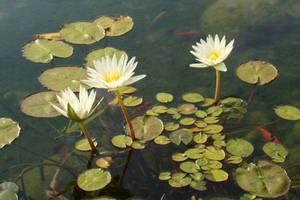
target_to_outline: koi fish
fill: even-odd
[[[34,35],[34,37],[32,38],[37,39],[42,39],[57,40],[62,40],[62,39],[59,32],[55,32],[57,33],[50,33],[38,34]]]
[[[165,11],[160,12],[156,17],[154,17],[151,24],[153,25],[155,23],[163,16],[168,12]]]
[[[260,131],[260,132],[263,136],[266,141],[270,142],[281,143],[278,139],[278,138],[272,135],[271,132],[270,132],[267,130],[261,127],[257,126],[254,127],[259,131]]]
[[[193,31],[188,31],[186,32],[178,32],[173,35],[174,37],[181,36],[197,35],[201,34],[201,32]]]
[[[131,115],[133,115],[147,106],[151,105],[153,103],[149,101],[147,102],[146,102],[139,106],[133,110],[132,109]]]

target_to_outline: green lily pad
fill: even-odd
[[[198,159],[203,157],[203,153],[205,150],[203,149],[195,148],[191,148],[187,150],[183,153],[189,158],[192,159]]]
[[[180,169],[185,172],[190,173],[195,173],[199,171],[200,169],[200,167],[196,164],[195,163],[190,161],[185,161],[187,162],[182,162],[180,165]]]
[[[108,16],[102,16],[98,18],[93,21],[93,23],[94,23],[101,26],[105,29],[107,29],[113,24],[115,20],[112,18]]]
[[[157,137],[154,139],[154,141],[156,144],[165,145],[170,143],[171,141],[168,137],[161,135]]]
[[[239,138],[233,138],[228,141],[226,145],[226,150],[233,155],[243,157],[247,157],[251,155],[253,153],[254,149],[253,145],[249,142],[243,139]]]
[[[180,105],[177,109],[177,111],[181,114],[186,115],[190,115],[196,113],[198,109],[194,104],[184,104]]]
[[[195,142],[198,144],[203,144],[207,141],[208,137],[206,134],[200,133],[198,133],[194,135],[193,140]]]
[[[42,92],[34,94],[24,99],[21,103],[20,107],[22,112],[30,116],[44,118],[51,117],[55,117],[61,115],[61,114],[54,109],[49,102],[50,102],[56,105],[60,105],[59,104],[56,97],[57,92],[49,91],[47,92]]]
[[[166,113],[168,108],[164,106],[160,105],[158,105],[153,107],[152,106],[152,111],[158,114],[161,114]]]
[[[257,196],[267,198],[276,198],[281,196],[287,193],[289,189],[290,185],[290,180],[287,175],[286,171],[279,166],[273,163],[269,162],[265,160],[259,160],[257,165],[251,163],[243,167],[237,168],[235,172],[235,177],[238,185],[244,190]]]
[[[168,180],[170,186],[171,184],[171,186],[176,188],[183,187],[184,187],[190,184],[192,180],[191,179],[190,177],[186,177],[186,174],[184,173],[175,173],[177,174],[173,174],[171,179]]]
[[[68,42],[75,44],[91,44],[96,42],[104,38],[105,34],[105,33],[104,29],[96,24],[88,22],[73,22],[75,23],[68,24],[64,24],[61,29],[60,32],[61,37]]]
[[[162,102],[160,103],[165,103],[172,102],[173,100],[173,95],[168,93],[166,93],[160,92],[162,93],[157,93],[156,96],[157,101]]]
[[[227,160],[228,163],[234,164],[238,164],[242,162],[242,160],[243,162],[242,157],[238,156],[230,156]]]
[[[204,121],[209,124],[214,124],[219,122],[219,119],[217,117],[213,116],[209,117],[204,118]]]
[[[169,122],[165,124],[164,127],[166,131],[173,131],[177,130],[180,126],[178,123],[170,122]]]
[[[198,121],[195,122],[195,125],[199,128],[204,128],[208,126],[206,122],[198,120]]]
[[[124,34],[130,31],[133,27],[134,23],[132,18],[128,16],[119,16],[118,18],[114,19],[114,21],[108,28],[106,32],[106,36],[119,36]]]
[[[176,153],[172,155],[172,160],[179,162],[183,161],[189,158],[183,153]]]
[[[146,115],[151,116],[159,116],[159,114],[155,112],[151,109],[150,109],[146,111]]]
[[[186,145],[190,143],[191,142],[193,138],[193,134],[189,131],[184,129],[180,129],[175,131],[171,133],[170,133],[169,137],[171,141],[177,145],[180,145],[181,141],[182,142]]]
[[[199,110],[194,114],[199,118],[203,118],[207,117],[207,113],[205,111]]]
[[[202,181],[204,179],[204,175],[200,172],[195,172],[197,173],[190,174],[190,177],[195,181]]]
[[[126,97],[123,101],[124,105],[128,107],[133,107],[139,105],[143,102],[143,98],[140,98],[136,96],[130,96]]]
[[[191,187],[196,190],[201,191],[205,191],[207,189],[206,186],[206,182],[204,181],[192,181],[190,184]]]
[[[211,114],[211,116],[218,116],[222,114],[223,113],[223,109],[219,106],[211,106],[213,107],[209,107],[206,111],[207,114]]]
[[[93,191],[98,190],[103,188],[111,182],[111,176],[110,172],[102,170],[103,169],[98,168],[96,169],[90,169],[85,171],[79,175],[77,180],[77,184],[82,190],[87,191]]]
[[[0,192],[0,199],[3,200],[18,200],[18,198],[17,194],[14,193],[8,190],[3,190],[1,191]]]
[[[131,145],[133,141],[132,141],[131,137],[130,137],[126,135],[116,135],[118,136],[114,136],[112,139],[112,144],[117,147],[122,148],[126,148],[126,146],[130,146]]]
[[[169,172],[162,172],[163,173],[160,173],[158,178],[160,179],[158,180],[167,180],[171,179],[171,173]]]
[[[269,142],[263,146],[263,151],[270,157],[271,157],[274,162],[284,162],[287,155],[288,155],[288,151],[285,149],[283,145],[279,143]]]
[[[226,181],[228,178],[228,173],[223,170],[219,169],[214,169],[207,171],[205,174],[205,178],[211,181],[218,182]]]
[[[204,156],[206,158],[212,160],[223,160],[225,157],[225,152],[221,149],[216,148],[213,146],[209,146],[205,149]]]
[[[227,113],[227,117],[225,118],[229,119],[233,118],[234,119],[241,119],[247,111],[247,103],[243,100],[240,98],[233,97],[229,97],[219,101],[218,105],[222,108],[225,113]]]
[[[172,117],[174,119],[180,119],[181,117],[181,116],[178,112],[177,114],[173,114]]]
[[[101,61],[102,57],[108,56],[111,58],[114,56],[112,55],[116,55],[117,60],[119,60],[121,56],[121,55],[125,55],[125,57],[128,57],[125,51],[122,51],[111,47],[107,47],[105,48],[97,49],[90,52],[89,52],[85,58],[85,66],[87,67],[94,68],[94,61]],[[121,89],[119,89],[119,90],[121,94]],[[131,87],[129,86],[128,86],[126,87]]]
[[[76,142],[75,147],[77,150],[82,151],[87,151],[91,150],[91,147],[90,146],[87,138],[83,138],[85,139],[82,139]],[[97,142],[95,138],[92,138],[92,140],[95,146],[97,146],[98,143]]]
[[[137,89],[131,86],[124,86],[119,88],[118,88],[120,95],[126,95],[131,94],[135,92],[136,92]]]
[[[20,128],[18,123],[14,121],[9,118],[0,118],[0,149],[4,147],[4,146],[9,144],[18,137],[19,137],[20,132],[21,128]]]
[[[188,93],[186,94],[185,94],[182,96],[183,100],[184,100],[190,103],[196,103],[204,101],[204,97],[201,95],[197,93]]]
[[[144,149],[145,147],[144,141],[137,140],[133,141],[133,143],[131,145],[132,148],[135,149]]]
[[[149,141],[155,138],[161,134],[164,128],[163,123],[159,118],[152,116],[138,116],[131,120],[132,125],[135,133],[136,138],[139,139],[146,141]],[[127,123],[126,126],[126,130],[129,134],[129,127]]]
[[[242,64],[237,68],[236,73],[237,75],[241,80],[246,82],[250,84],[256,84],[263,85],[268,83],[275,79],[278,75],[278,71],[277,70],[272,64],[262,61],[251,61]]]
[[[210,106],[214,104],[214,99],[212,98],[204,98],[204,101],[200,104],[203,108],[204,107]]]
[[[39,79],[43,86],[44,86],[51,90],[57,91],[61,91],[67,88],[68,87],[74,92],[78,92],[79,90],[80,80],[86,79],[87,75],[86,70],[82,68],[71,66],[60,66],[62,67],[57,67],[49,69],[45,71],[40,75]]]
[[[202,167],[208,164],[208,159],[204,158],[199,158],[201,159],[197,159],[195,163],[200,166]]]
[[[167,113],[173,115],[173,114],[177,114],[178,113],[177,108],[171,107],[172,108],[168,108]]]
[[[194,118],[183,118],[178,122],[182,125],[188,125],[186,126],[194,124],[195,120]]]
[[[221,140],[216,140],[213,142],[213,146],[218,147],[216,148],[221,148],[226,146],[226,145],[225,141]]]
[[[222,168],[223,164],[221,162],[214,160],[209,160],[208,164],[207,164],[210,169],[218,169]]]
[[[223,126],[218,124],[209,124],[211,125],[207,125],[203,130],[205,133],[210,134],[214,134],[222,132],[223,128]]]
[[[289,120],[299,120],[300,118],[300,109],[297,108],[293,106],[288,105],[284,105],[282,106],[276,106],[276,108],[274,108],[274,110],[277,115],[278,116],[284,119]]]
[[[53,59],[54,55],[55,57],[66,58],[72,55],[73,53],[73,47],[70,46],[61,41],[50,40],[42,39],[38,39],[36,40],[31,42],[24,45],[23,50],[23,56],[29,60],[33,62],[42,63],[48,63]]]

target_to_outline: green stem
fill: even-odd
[[[216,85],[215,94],[214,101],[214,105],[217,105],[219,96],[220,84],[220,71],[218,70],[216,70]]]
[[[78,122],[81,128],[83,133],[84,133],[85,137],[87,138],[91,148],[92,152],[92,154],[98,154],[98,152],[88,132],[83,121],[79,122]]]
[[[135,140],[136,136],[135,138],[135,135],[132,124],[131,123],[128,113],[124,104],[121,96],[118,90],[115,90],[115,93],[118,99],[119,103],[121,107],[125,118],[127,123],[129,126],[131,136],[132,140]]]

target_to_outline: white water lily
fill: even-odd
[[[101,102],[101,101],[95,106],[93,107],[96,95],[96,91],[92,90],[89,95],[87,91],[83,86],[80,85],[79,94],[79,98],[77,97],[69,87],[64,90],[59,94],[61,95],[56,95],[58,102],[59,102],[59,106],[57,106],[52,103],[50,103],[54,109],[55,109],[60,113],[66,117],[76,121],[81,121],[89,117],[97,109]],[[68,107],[70,106],[71,108]]]
[[[208,35],[208,36],[205,41],[201,39],[199,44],[197,41],[196,45],[191,46],[194,50],[195,51],[190,51],[195,57],[196,55],[196,60],[200,62],[201,63],[198,63],[190,64],[190,67],[203,68],[211,66],[215,68],[217,70],[226,72],[227,70],[226,66],[223,61],[228,57],[231,52],[233,48],[234,39],[226,46],[226,40],[224,35],[221,41],[220,40],[218,36],[219,35],[215,35],[215,39],[213,39],[211,35]]]
[[[134,71],[137,65],[137,62],[135,62],[135,57],[131,58],[127,64],[128,57],[123,54],[117,62],[117,60],[115,53],[111,59],[109,56],[102,57],[101,61],[94,61],[95,69],[88,67],[87,70],[88,80],[83,80],[81,81],[91,87],[98,88],[104,88],[114,90],[122,86],[126,86],[138,81],[147,75],[142,75],[134,76]]]

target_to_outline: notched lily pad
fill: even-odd
[[[189,131],[185,129],[180,129],[175,131],[171,133],[170,133],[169,137],[171,141],[177,145],[180,145],[181,141],[182,142],[186,145],[190,143],[191,142],[193,138],[193,134]]]
[[[152,108],[151,110],[155,113],[160,114],[166,113],[168,109],[166,106],[158,105],[153,107]]]
[[[171,186],[176,188],[183,187],[184,187],[190,184],[192,180],[191,179],[190,177],[186,177],[186,174],[184,173],[175,173],[177,174],[173,174],[171,179],[168,180],[170,181],[168,181]]]
[[[160,179],[158,180],[167,180],[171,179],[171,173],[169,172],[162,172],[163,173],[160,173],[158,178]]]
[[[192,125],[196,120],[193,118],[183,118],[178,122],[182,125],[187,125],[185,126]]]
[[[112,18],[108,16],[102,16],[98,18],[93,21],[93,23],[94,23],[101,26],[105,29],[107,29],[113,24],[115,20]]]
[[[205,133],[210,134],[214,134],[222,132],[223,128],[223,126],[218,124],[209,124],[211,125],[207,125],[203,130]]]
[[[182,96],[183,100],[184,100],[190,103],[196,103],[200,102],[204,100],[204,97],[201,95],[197,93],[187,93]]]
[[[98,168],[99,169],[90,169],[85,171],[78,176],[77,180],[77,184],[82,190],[87,191],[93,191],[98,190],[103,188],[111,182],[111,176],[110,172],[106,171],[103,170]]]
[[[140,98],[136,96],[130,96],[126,97],[123,101],[124,105],[128,107],[133,107],[139,105],[143,102],[143,98],[140,97]]]
[[[84,138],[85,139],[82,139],[76,142],[75,147],[77,150],[82,151],[87,151],[91,150],[91,148],[89,144],[88,139]],[[98,143],[97,142],[95,138],[92,139],[92,140],[95,146],[97,146]]]
[[[82,68],[71,66],[60,66],[62,67],[57,67],[49,69],[45,71],[40,75],[39,79],[43,86],[44,86],[51,90],[57,91],[61,91],[67,88],[68,87],[74,92],[78,92],[79,90],[80,80],[82,80],[86,79],[87,75],[86,70]]]
[[[154,139],[154,141],[156,144],[165,145],[170,143],[171,141],[168,137],[161,135],[157,137]]]
[[[50,102],[56,105],[60,105],[59,104],[56,97],[57,92],[50,91],[46,92],[42,92],[34,94],[24,99],[21,103],[20,108],[21,106],[21,111],[30,116],[44,118],[51,117],[55,117],[61,115],[61,114],[54,109],[49,102]]]
[[[288,151],[286,150],[282,144],[271,142],[267,142],[263,147],[263,151],[270,157],[271,157],[274,162],[280,162],[280,163],[285,161],[286,156],[288,155]]]
[[[204,154],[205,158],[212,160],[223,160],[225,157],[225,152],[221,149],[216,148],[213,146],[208,146],[205,150]]]
[[[196,113],[198,109],[194,104],[184,104],[180,105],[177,109],[177,111],[181,114],[186,115],[190,115]]]
[[[172,160],[179,162],[183,161],[189,158],[183,153],[176,153],[172,155]]]
[[[169,122],[165,124],[164,127],[166,131],[173,131],[177,130],[180,126],[178,123],[170,122]]]
[[[211,106],[213,107],[209,107],[206,111],[206,113],[211,115],[212,116],[218,116],[222,114],[223,110],[220,106]]]
[[[61,41],[48,40],[44,39],[38,39],[36,40],[31,42],[24,45],[23,50],[23,56],[29,60],[33,62],[42,63],[48,63],[53,59],[54,55],[55,57],[66,58],[72,55],[73,53],[73,47],[70,46]]]
[[[141,140],[137,140],[133,141],[133,143],[131,145],[132,148],[135,149],[144,149],[145,147],[145,141]]]
[[[228,163],[234,164],[238,164],[242,162],[242,157],[238,156],[230,156],[227,160]]]
[[[4,147],[4,146],[9,144],[18,137],[19,137],[19,135],[21,128],[20,128],[18,123],[14,121],[9,118],[0,118],[0,149]]]
[[[106,36],[119,36],[124,34],[130,31],[133,27],[134,23],[132,18],[128,16],[120,16],[115,19],[114,18],[114,22],[109,24],[107,22],[106,26],[107,24],[106,32]]]
[[[242,64],[237,68],[236,73],[237,75],[241,80],[246,82],[250,84],[255,84],[264,85],[270,82],[276,78],[278,74],[278,72],[276,68],[271,64],[264,61],[251,61]]]
[[[208,137],[206,134],[200,133],[198,133],[194,135],[193,140],[195,142],[198,144],[203,144],[207,141]]]
[[[61,29],[60,32],[61,37],[65,40],[71,43],[76,44],[91,44],[96,42],[104,38],[105,34],[105,33],[104,29],[96,24],[88,22],[73,22],[75,23],[68,24],[64,24]]]
[[[200,169],[200,167],[196,164],[194,163],[196,162],[187,161],[185,162],[180,163],[180,169],[183,171],[187,173],[195,173],[199,171]]]
[[[214,169],[207,171],[205,174],[205,178],[211,181],[218,182],[226,181],[228,178],[228,173],[223,170],[219,169]]]
[[[203,118],[207,117],[207,113],[205,111],[199,110],[194,114],[199,118]]]
[[[112,139],[112,144],[117,147],[122,148],[126,148],[126,146],[130,146],[132,144],[132,140],[131,137],[130,137],[126,135],[116,135],[118,136],[114,136]]]
[[[183,153],[189,158],[192,159],[198,159],[203,157],[203,152],[205,151],[204,149],[196,148],[191,148],[187,150]]]
[[[165,103],[172,102],[173,100],[173,95],[168,93],[160,92],[162,93],[157,93],[156,96],[157,101],[162,102],[160,103]]]
[[[233,138],[228,141],[226,145],[226,150],[233,155],[243,157],[247,157],[251,155],[253,153],[254,149],[253,145],[249,142],[243,139],[239,138]]]
[[[297,108],[293,106],[288,105],[285,105],[281,106],[276,106],[274,109],[274,110],[277,115],[278,116],[284,119],[289,120],[299,120],[300,118],[300,109]]]

